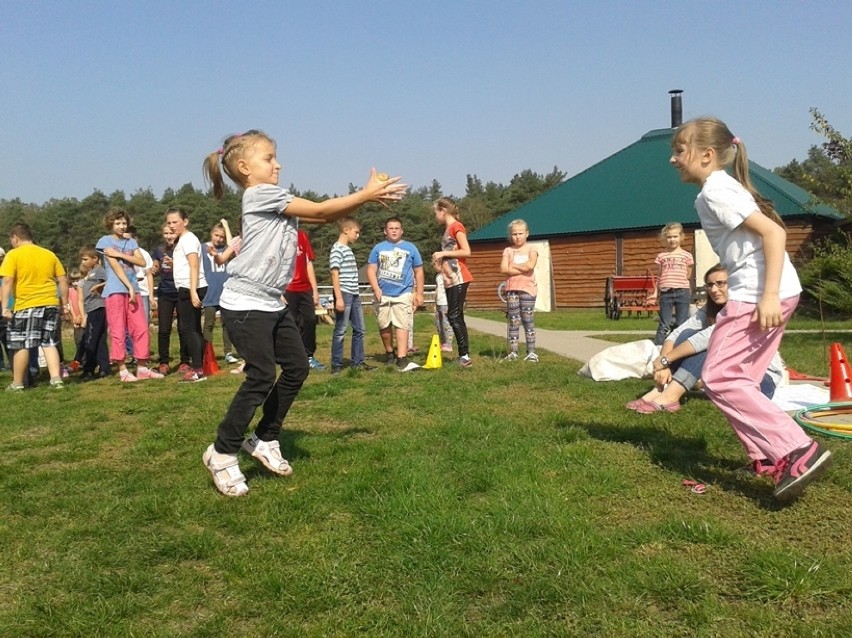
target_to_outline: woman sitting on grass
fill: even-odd
[[[680,409],[680,399],[699,381],[706,356],[706,351],[715,324],[716,316],[728,301],[727,271],[720,263],[708,270],[704,278],[708,299],[706,304],[695,314],[669,334],[662,346],[660,356],[653,361],[655,387],[640,398],[628,403],[626,407],[639,413],[649,413],[665,411],[674,412]],[[769,398],[773,396],[775,389],[783,375],[783,363],[776,352],[760,385],[761,392]]]

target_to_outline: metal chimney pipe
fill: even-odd
[[[677,89],[671,90],[668,92],[671,96],[671,128],[678,128],[682,123],[683,114],[682,113],[682,102],[681,95],[684,91]]]

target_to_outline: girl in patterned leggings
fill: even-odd
[[[507,317],[507,327],[509,352],[504,360],[509,361],[519,360],[518,351],[520,325],[524,327],[527,354],[523,361],[538,362],[538,357],[535,351],[535,330],[533,317],[537,290],[537,285],[534,271],[538,256],[537,251],[526,244],[529,233],[525,220],[518,219],[511,222],[508,228],[511,245],[504,250],[501,265],[501,273],[507,275],[506,292],[508,310]]]

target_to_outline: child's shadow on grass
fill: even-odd
[[[766,482],[751,478],[747,475],[737,476],[736,470],[744,464],[727,459],[712,456],[708,453],[706,440],[699,436],[674,435],[662,429],[664,427],[611,425],[601,423],[591,424],[559,423],[562,428],[575,427],[585,430],[592,439],[634,445],[649,456],[650,460],[658,466],[689,479],[726,490],[740,493],[765,509],[777,510],[782,508],[773,498],[771,486]]]

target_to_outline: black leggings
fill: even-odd
[[[454,332],[459,356],[464,356],[469,355],[468,331],[464,319],[464,306],[469,282],[446,288],[446,293],[448,305],[447,315],[447,319]]]
[[[203,366],[203,357],[205,342],[203,335],[201,321],[203,309],[195,307],[192,303],[189,289],[179,287],[178,294],[178,330],[181,341],[185,343],[191,360],[190,364],[194,370],[201,370]],[[208,287],[195,289],[202,302]]]

